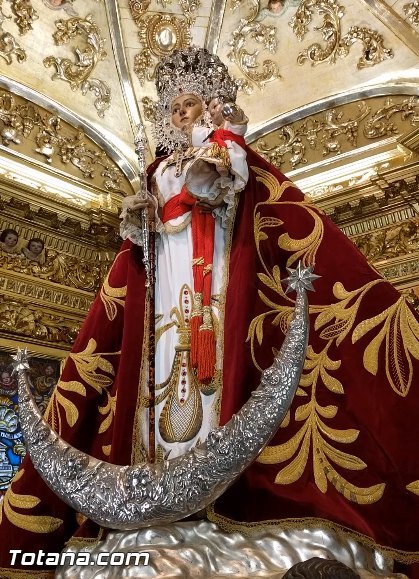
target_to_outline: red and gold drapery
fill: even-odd
[[[409,564],[419,560],[419,535],[416,531],[419,511],[419,458],[415,449],[419,434],[418,410],[419,404],[419,321],[404,298],[371,268],[356,247],[279,172],[249,149],[250,179],[240,196],[231,235],[223,340],[224,356],[221,419],[223,423],[243,404],[260,381],[260,371],[271,364],[273,352],[280,347],[293,310],[293,293],[285,295],[280,281],[300,258],[307,265],[315,262],[315,273],[322,276],[315,284],[316,292],[309,295],[311,326],[310,342],[301,383],[289,413],[274,439],[257,460],[209,510],[209,517],[225,528],[249,531],[256,526],[331,526],[370,545],[381,547],[398,560]],[[141,249],[125,241],[93,305],[66,364],[46,415],[56,430],[72,445],[110,463],[128,464],[142,453],[135,426],[140,400],[139,385],[144,336],[145,275],[141,261]],[[0,577],[13,577],[18,570],[10,568],[10,550],[59,552],[69,539],[94,540],[103,532],[62,503],[34,472],[30,459],[26,458],[2,505],[0,527]],[[418,576],[413,566],[409,576]],[[39,576],[32,569],[28,577]],[[40,577],[48,572],[39,569]]]

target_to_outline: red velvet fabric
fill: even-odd
[[[370,267],[360,252],[323,214],[305,201],[301,191],[286,183],[286,177],[249,149],[250,182],[241,194],[234,225],[225,308],[223,385],[221,421],[225,422],[237,411],[260,381],[260,368],[267,368],[283,339],[288,313],[283,307],[294,305],[279,293],[274,280],[287,277],[287,261],[297,256],[315,261],[315,272],[322,277],[314,283],[316,291],[309,295],[311,318],[310,347],[300,389],[291,408],[288,425],[280,429],[269,446],[271,463],[256,461],[216,503],[209,517],[228,527],[258,523],[310,527],[325,523],[357,537],[369,544],[383,546],[399,560],[408,564],[419,560],[419,496],[411,490],[419,479],[419,459],[416,449],[419,432],[419,377],[418,352],[418,318],[400,305],[400,294]],[[140,249],[125,241],[108,278],[110,288],[126,288],[126,297],[119,297],[108,290],[96,299],[72,351],[96,363],[95,373],[101,378],[94,388],[82,377],[73,357],[66,363],[57,391],[78,410],[74,426],[68,424],[73,408],[55,396],[54,427],[74,446],[110,462],[129,465],[135,440],[135,419],[142,348],[145,291]],[[46,487],[26,457],[19,477],[5,495],[0,526],[0,577],[14,577],[14,571],[10,569],[10,549],[60,551],[71,536],[96,537],[100,531],[90,522],[83,522]],[[116,396],[115,407],[107,428],[103,425],[110,396]],[[304,426],[309,434],[291,449],[293,437],[299,433]],[[65,386],[73,380],[83,384],[86,395]],[[383,337],[374,369],[372,349],[378,338]],[[283,444],[280,462],[271,459],[276,445]],[[264,323],[252,333],[252,322],[266,313]],[[415,565],[408,570],[411,577],[419,577]],[[367,326],[356,329],[363,320],[372,320]],[[295,482],[274,482],[278,476]],[[25,498],[25,494],[40,500],[37,504]],[[294,464],[286,477],[282,469]],[[55,519],[63,520],[52,532]],[[367,491],[380,485],[381,492]],[[402,376],[398,389],[395,376]],[[408,375],[414,376],[408,389]],[[395,315],[382,313],[391,308]],[[55,517],[53,521],[35,517]]]

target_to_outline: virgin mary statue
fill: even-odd
[[[248,119],[235,103],[236,87],[222,62],[204,49],[188,48],[162,60],[156,70],[157,101],[155,134],[160,150],[167,151],[148,168],[150,198],[130,197],[123,203],[121,233],[124,241],[68,357],[46,412],[47,421],[69,444],[101,460],[120,465],[173,459],[203,442],[213,427],[227,422],[247,400],[282,343],[294,309],[295,293],[286,293],[280,282],[300,260],[305,267],[314,266],[319,278],[310,297],[310,338],[303,372],[294,401],[279,430],[260,456],[208,510],[206,516],[225,530],[249,533],[256,529],[278,531],[304,529],[306,545],[318,530],[378,551],[403,564],[411,564],[410,577],[417,577],[414,563],[419,562],[419,378],[419,321],[406,299],[377,273],[353,244],[286,177],[244,144]],[[4,498],[0,514],[0,577],[53,576],[45,567],[33,570],[11,563],[10,550],[60,552],[65,544],[99,541],[106,532],[59,500],[38,475],[27,456]],[[141,229],[137,213],[146,207],[154,215],[157,234],[155,312],[147,312]],[[146,335],[155,324],[155,398],[151,406],[147,384],[148,358]]]

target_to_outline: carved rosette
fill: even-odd
[[[414,1],[404,5],[403,9],[406,15],[408,21],[415,26],[419,26],[419,0],[414,0]]]
[[[3,11],[2,4],[2,0],[0,0],[0,57],[7,63],[5,64],[11,65],[13,61],[14,56],[18,62],[23,62],[26,58],[26,53],[17,42],[12,34],[4,31],[2,25],[5,20],[12,18],[6,15]]]
[[[408,130],[419,124],[419,97],[412,96],[401,100],[386,98],[381,106],[367,104],[363,101],[357,104],[357,113],[346,117],[345,110],[347,105],[331,109],[287,126],[282,127],[275,132],[275,139],[268,142],[265,137],[258,140],[254,146],[255,150],[275,166],[280,167],[287,162],[292,170],[308,162],[307,155],[308,151],[321,149],[321,155],[325,157],[341,153],[357,147],[359,143],[360,137],[367,140],[383,138]]]
[[[170,54],[175,50],[180,50],[190,45],[191,39],[190,27],[187,20],[172,15],[164,14],[146,15],[138,25],[139,31],[139,38],[144,48],[140,54],[135,57],[134,66],[134,70],[140,81],[152,80],[154,76],[154,68],[157,63],[156,59],[159,59]]]
[[[139,38],[142,45],[142,51],[134,57],[134,71],[142,84],[153,79],[155,67],[159,59],[170,54],[175,50],[180,50],[189,46],[191,42],[191,27],[195,20],[194,13],[200,5],[200,0],[178,0],[183,14],[183,18],[170,14],[146,14],[150,4],[150,0],[129,0],[129,6],[132,17],[139,30]],[[160,0],[164,9],[172,0]]]
[[[108,191],[119,191],[124,178],[119,168],[114,165],[103,151],[94,149],[83,132],[75,129],[69,134],[68,128],[63,125],[61,119],[57,116],[42,110],[23,99],[16,100],[13,95],[5,91],[0,91],[0,140],[4,146],[17,145],[23,145],[33,147],[33,152],[43,156],[44,160],[51,164],[57,157],[63,164],[70,164],[77,168],[85,179],[93,179],[98,171],[103,178],[102,186]],[[36,147],[32,145],[34,140]]]
[[[84,96],[89,91],[93,91],[96,97],[94,105],[99,116],[103,117],[106,110],[111,106],[111,90],[107,83],[91,76],[99,61],[104,60],[107,55],[104,49],[104,40],[97,25],[93,21],[89,14],[85,19],[76,17],[65,20],[57,20],[56,25],[57,30],[53,35],[56,45],[68,44],[73,39],[78,36],[84,37],[86,41],[86,46],[73,48],[77,60],[75,62],[67,58],[58,58],[51,55],[43,60],[46,67],[55,66],[56,70],[51,79],[59,79],[69,83],[73,91],[80,89]]]
[[[373,66],[385,60],[394,56],[393,51],[383,46],[384,39],[378,32],[364,27],[352,26],[346,35],[342,36],[341,25],[341,20],[346,10],[334,0],[302,0],[295,15],[289,23],[298,39],[302,40],[307,32],[315,11],[323,17],[323,24],[315,29],[321,31],[322,37],[325,44],[314,43],[300,53],[297,58],[298,65],[308,60],[313,66],[325,62],[333,65],[339,57],[346,57],[352,44],[358,41],[363,42],[363,53],[357,64],[357,68],[364,68],[368,66]]]

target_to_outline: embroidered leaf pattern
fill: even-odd
[[[53,532],[59,528],[63,523],[62,519],[48,516],[40,516],[21,513],[15,510],[16,508],[24,510],[31,510],[41,502],[39,498],[32,495],[23,495],[15,493],[12,489],[14,483],[18,481],[24,474],[24,469],[21,469],[15,476],[10,487],[9,487],[4,496],[3,503],[0,508],[0,524],[3,515],[16,527],[34,533],[41,533],[45,534]]]
[[[100,298],[105,308],[106,314],[109,320],[112,321],[117,317],[117,304],[124,308],[125,304],[125,299],[127,291],[127,286],[117,287],[112,287],[109,282],[110,276],[119,258],[129,249],[119,253],[116,258],[104,281],[100,291]]]
[[[383,324],[377,335],[373,338],[365,349],[363,358],[364,366],[371,374],[376,375],[379,367],[379,354],[384,341],[385,347],[385,365],[387,378],[391,386],[396,393],[403,397],[407,396],[412,383],[413,376],[412,357],[419,360],[419,324],[407,303],[403,294],[397,302],[376,316],[359,323],[352,334],[352,343],[356,342],[373,329]]]

